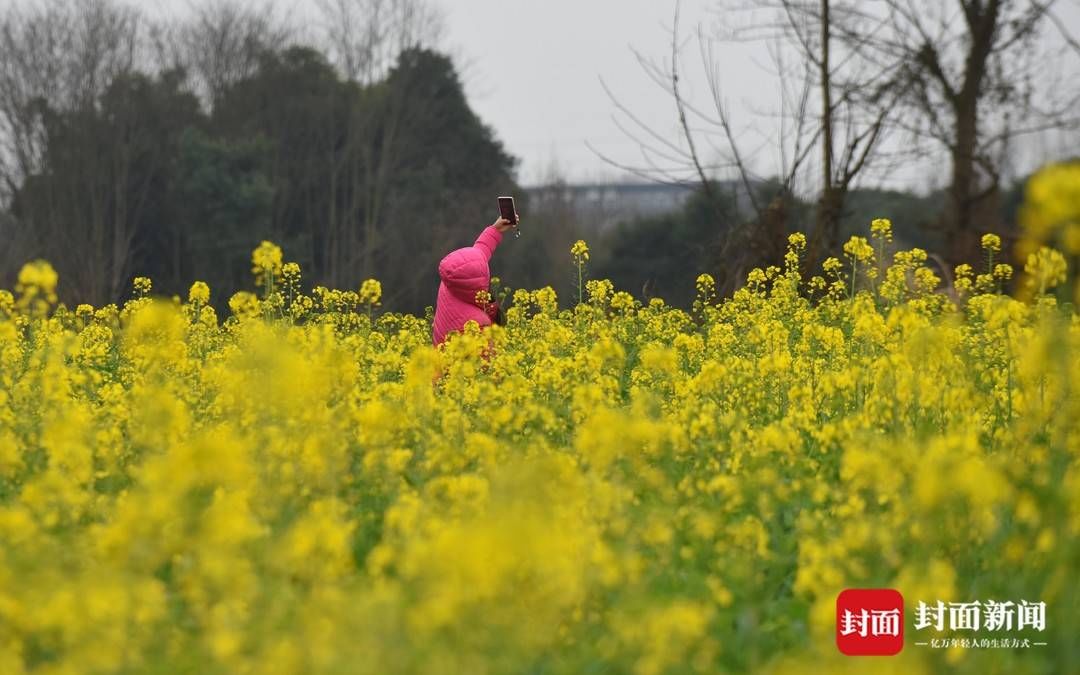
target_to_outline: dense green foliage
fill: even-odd
[[[60,296],[102,302],[120,299],[134,275],[152,276],[164,293],[182,293],[184,279],[198,276],[223,291],[240,289],[247,274],[244,254],[263,238],[283,242],[319,284],[355,288],[363,278],[378,277],[395,290],[389,300],[396,308],[420,311],[430,303],[437,261],[446,250],[472,242],[469,238],[492,218],[494,194],[514,191],[514,161],[469,107],[451,59],[427,49],[406,49],[384,79],[367,86],[345,79],[315,48],[291,47],[280,51],[266,50],[253,73],[228,85],[207,105],[201,105],[183,70],[120,76],[99,97],[68,108],[41,101],[31,113],[41,116],[44,152],[39,169],[13,189],[11,236],[20,241],[23,255],[51,259],[65,280]],[[404,256],[413,262],[407,267],[397,264]]]

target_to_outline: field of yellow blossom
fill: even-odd
[[[805,238],[792,235],[785,268],[756,269],[734,297],[720,301],[705,274],[692,312],[639,301],[598,279],[583,284],[581,301],[560,305],[552,289],[513,292],[505,327],[468,331],[436,351],[427,318],[380,312],[380,285],[371,279],[358,291],[304,290],[300,268],[267,242],[252,255],[257,291],[233,296],[228,318],[215,315],[208,286],[196,281],[186,301],[155,298],[150,279],[136,279],[134,298],[121,307],[57,306],[55,272],[43,261],[25,266],[14,293],[0,290],[0,674],[88,674],[681,673],[748,672],[1047,673],[1080,671],[1080,395],[1080,322],[1065,291],[1068,257],[1080,253],[1080,199],[1062,216],[1042,183],[1032,192],[1025,218],[1038,225],[1023,272],[999,263],[1001,239],[984,236],[985,259],[957,269],[955,297],[944,294],[923,250],[894,251],[889,222],[880,220],[810,279],[798,273]],[[1046,630],[1011,632],[1046,644],[1025,649],[921,648],[908,619],[906,647],[897,657],[845,658],[835,647],[835,596],[847,587],[899,589],[908,603],[988,600],[1046,602]],[[579,267],[588,263],[583,241],[572,250]]]

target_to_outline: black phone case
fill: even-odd
[[[514,202],[512,198],[508,199],[499,199],[500,217],[507,219],[513,224],[517,223],[516,211]]]

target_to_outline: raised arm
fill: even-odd
[[[503,234],[494,224],[484,229],[475,242],[474,246],[484,252],[486,259],[490,260],[495,250],[501,241]]]

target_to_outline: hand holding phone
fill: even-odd
[[[498,201],[501,218],[509,222],[515,229],[515,236],[520,237],[520,230],[517,229],[520,219],[517,213],[513,197],[509,196],[499,196]]]
[[[499,208],[501,217],[507,220],[514,225],[518,225],[518,217],[515,206],[513,197],[507,196],[500,196],[498,199]]]

